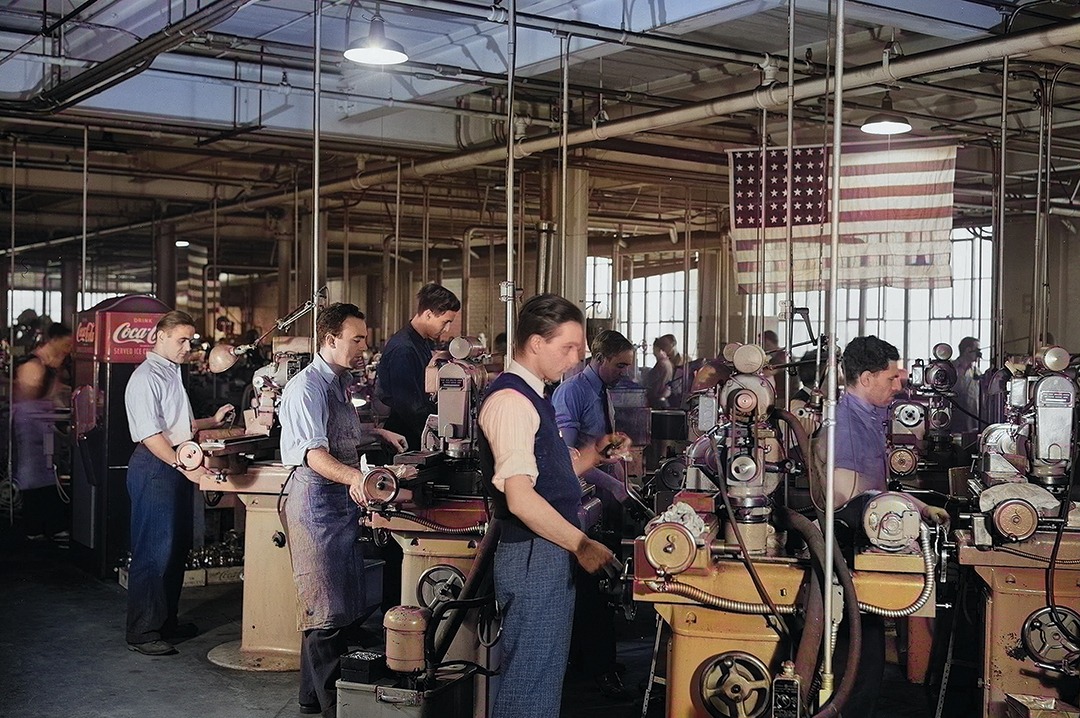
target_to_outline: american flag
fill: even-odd
[[[877,145],[844,147],[841,157],[840,231],[841,235],[839,283],[843,287],[876,286],[919,288],[951,286],[951,234],[956,146],[890,148]],[[729,150],[731,229],[739,288],[742,293],[758,293],[762,279],[760,248],[764,242],[764,291],[785,292],[787,287],[787,149],[766,149],[763,162],[761,149]],[[793,210],[792,225],[795,291],[819,290],[828,286],[830,266],[830,150],[819,147],[793,147]]]

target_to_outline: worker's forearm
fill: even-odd
[[[142,444],[156,457],[167,464],[171,466],[176,463],[176,452],[162,433],[158,433],[142,440]]]
[[[306,457],[307,465],[321,476],[333,482],[348,485],[361,476],[359,469],[350,467],[337,460],[324,447],[308,450]]]
[[[545,500],[533,490],[516,492],[512,497],[508,495],[508,504],[511,512],[536,534],[573,553],[577,551],[586,538],[583,532],[564,518]]]

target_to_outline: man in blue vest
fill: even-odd
[[[577,520],[582,490],[577,476],[600,463],[601,449],[612,443],[620,444],[620,437],[606,436],[598,443],[573,452],[561,440],[553,406],[544,396],[544,383],[557,381],[565,370],[577,362],[584,345],[584,318],[580,309],[562,297],[544,293],[523,304],[513,334],[513,363],[490,387],[479,414],[481,460],[484,477],[494,506],[494,516],[504,523],[494,562],[495,593],[503,614],[501,683],[492,708],[492,718],[549,718],[558,717],[574,609],[574,560],[588,573],[596,573],[614,561],[613,554],[606,546],[585,536]]]

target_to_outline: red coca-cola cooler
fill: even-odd
[[[129,549],[130,504],[126,488],[127,463],[135,447],[131,439],[125,410],[124,395],[128,380],[154,344],[154,328],[161,317],[172,309],[153,297],[146,295],[127,295],[106,300],[78,315],[74,358],[73,431],[72,521],[71,550],[76,562],[99,577],[110,577],[119,560]]]

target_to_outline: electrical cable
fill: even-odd
[[[1058,526],[1046,573],[1046,595],[1050,609],[1050,617],[1052,621],[1073,644],[1080,642],[1080,638],[1066,625],[1059,613],[1056,603],[1054,582],[1058,556],[1069,514],[1071,505],[1071,495],[1075,480],[1077,459],[1080,459],[1080,447],[1073,453],[1068,484],[1062,496],[1061,505],[1060,522]]]

